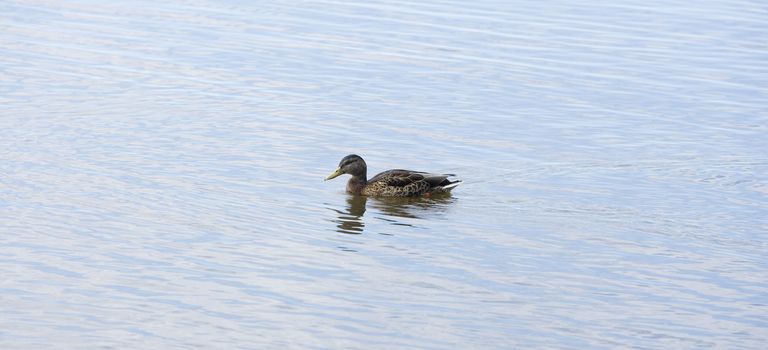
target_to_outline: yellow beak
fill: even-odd
[[[337,168],[336,170],[326,177],[324,181],[330,180],[339,176],[343,174],[343,173],[341,170],[341,168]]]

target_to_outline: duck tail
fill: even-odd
[[[448,192],[449,191],[458,186],[462,181],[461,180],[458,180],[454,181],[449,183],[449,184],[441,186],[442,191]]]

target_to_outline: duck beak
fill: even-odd
[[[330,180],[339,176],[343,174],[343,173],[340,167],[326,177],[324,181]]]

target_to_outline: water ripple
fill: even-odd
[[[0,130],[0,270],[5,278],[0,288],[0,343],[7,349],[106,348],[420,348],[730,348],[761,349],[766,342],[766,250],[768,174],[765,55],[766,9],[760,2],[736,0],[700,3],[623,0],[611,3],[410,1],[406,0],[239,3],[196,0],[156,3],[34,0],[1,3]],[[339,157],[352,152],[364,155],[372,172],[398,167],[457,173],[464,182],[449,198],[379,199],[346,195],[341,184],[321,181]]]

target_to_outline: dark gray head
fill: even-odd
[[[367,166],[363,158],[357,155],[353,154],[345,157],[341,160],[336,170],[328,176],[325,180],[329,180],[339,176],[343,174],[349,174],[353,176],[363,178],[361,179],[366,179],[367,171]]]

